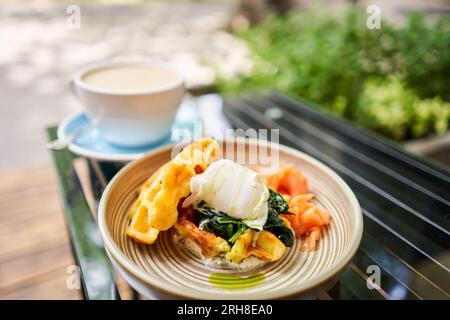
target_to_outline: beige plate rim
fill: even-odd
[[[219,294],[215,295],[215,299],[278,299],[301,293],[311,289],[330,279],[348,265],[359,246],[362,237],[363,229],[363,215],[358,201],[353,192],[340,176],[327,166],[314,158],[302,152],[281,144],[268,143],[271,145],[277,147],[281,150],[296,156],[312,163],[335,179],[342,188],[357,211],[356,214],[355,229],[349,242],[350,244],[346,251],[342,256],[339,262],[325,272],[316,277],[304,282],[300,288],[298,287],[287,288],[281,292],[276,291],[267,293],[252,293],[250,297],[246,292],[234,292]],[[158,279],[153,278],[130,261],[119,249],[112,238],[108,230],[106,223],[106,212],[105,207],[111,191],[117,180],[131,169],[139,164],[143,159],[157,155],[173,148],[177,144],[170,144],[154,150],[139,159],[133,161],[124,166],[114,177],[109,183],[102,195],[99,206],[98,213],[98,221],[100,232],[106,247],[112,257],[126,270],[134,276],[145,283],[160,290],[175,296],[184,296],[188,298],[203,299],[209,299],[212,297],[208,293],[194,290],[172,285]],[[236,138],[234,142],[245,142],[252,145],[259,144],[258,140],[254,139]]]

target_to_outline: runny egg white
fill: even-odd
[[[234,218],[242,219],[245,224],[251,228],[262,230],[267,220],[268,214],[268,206],[269,190],[263,177],[252,170],[246,167],[229,160],[221,159],[211,164],[204,172],[193,177],[190,182],[191,196],[189,200],[190,203],[197,203],[203,201],[212,208],[220,211]]]

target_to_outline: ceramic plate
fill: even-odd
[[[108,253],[114,265],[125,278],[136,290],[150,298],[238,299],[312,298],[329,289],[335,284],[357,250],[362,236],[363,222],[361,210],[355,195],[341,178],[330,169],[318,161],[303,153],[284,146],[280,146],[280,164],[294,164],[309,180],[310,189],[316,196],[316,204],[326,209],[331,215],[331,223],[323,233],[315,252],[303,252],[299,250],[301,243],[299,239],[293,247],[288,249],[282,259],[250,271],[241,271],[220,267],[207,266],[198,258],[174,244],[171,237],[171,230],[160,233],[156,243],[151,246],[137,243],[125,234],[129,221],[127,212],[137,195],[137,191],[142,183],[163,164],[170,160],[171,147],[168,146],[157,150],[125,166],[110,183],[103,194],[99,209],[99,226]],[[227,143],[229,148],[232,144],[236,148],[244,147],[248,152],[252,152],[257,141],[240,140]]]
[[[77,138],[68,145],[69,150],[79,155],[89,158],[106,161],[115,161],[124,162],[137,159],[141,157],[145,154],[154,149],[171,143],[171,133],[175,129],[185,129],[192,130],[193,122],[199,118],[195,107],[192,103],[184,102],[180,107],[171,131],[166,137],[153,144],[142,147],[130,147],[130,148],[113,145],[104,140],[98,130],[94,127],[89,127],[81,132]],[[59,139],[66,137],[67,135],[84,127],[90,123],[90,120],[85,113],[81,112],[70,115],[62,121],[58,128],[57,135]]]

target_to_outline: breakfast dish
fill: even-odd
[[[150,299],[249,299],[314,298],[320,292],[326,292],[335,285],[355,254],[363,233],[363,216],[357,199],[346,183],[330,168],[306,154],[283,145],[272,143],[267,148],[267,144],[254,139],[233,138],[220,141],[220,150],[214,141],[205,138],[206,143],[195,142],[197,147],[188,148],[176,156],[174,145],[161,147],[126,165],[114,177],[103,192],[98,211],[98,224],[106,250],[115,268],[134,289]],[[283,213],[277,215],[283,221],[283,230],[290,225],[295,236],[292,247],[286,246],[275,231],[265,230],[261,231],[239,224],[245,231],[237,236],[234,245],[227,242],[232,236],[216,234],[205,228],[213,225],[209,222],[201,228],[199,224],[201,216],[197,208],[207,206],[215,211],[217,206],[227,214],[234,209],[235,216],[241,212],[237,210],[242,204],[232,205],[232,200],[220,204],[221,195],[232,188],[217,188],[216,192],[208,193],[216,181],[209,177],[221,177],[220,168],[229,168],[226,162],[202,178],[204,174],[214,163],[226,159],[242,164],[252,172],[243,174],[247,181],[261,181],[255,174],[262,175],[270,192],[270,188],[281,194],[291,214]],[[150,225],[141,206],[154,210],[152,198],[161,197],[162,185],[153,181],[164,182],[168,165],[174,162],[189,164],[185,170],[190,174],[189,191],[183,194],[178,203],[175,222],[172,227],[167,227],[168,219],[157,225]],[[263,167],[253,167],[254,159],[260,159],[262,147],[266,155],[276,151],[276,160]],[[226,259],[226,255],[234,249],[248,257],[238,264]],[[271,248],[272,255],[270,261],[254,256],[255,248]],[[192,178],[199,178],[198,200],[192,196],[191,183]],[[215,221],[228,223],[234,217],[214,215]],[[234,225],[222,229],[235,235],[239,229]],[[243,160],[232,150],[243,150],[246,156]],[[238,170],[228,170],[224,178],[235,176]],[[237,244],[250,244],[246,251],[234,247]],[[211,201],[215,193],[214,205],[199,203],[204,199]],[[164,194],[170,191],[169,180],[164,185]],[[257,245],[253,246],[254,235],[259,232]],[[256,202],[260,199],[251,192],[246,191]],[[277,239],[261,236],[270,232]],[[256,210],[253,218],[260,218],[260,211]],[[281,170],[266,170],[277,165]],[[265,246],[266,238],[270,238],[270,246]],[[284,246],[271,246],[279,241]],[[252,234],[252,242],[248,242],[248,234]],[[205,241],[198,244],[192,238]],[[248,216],[237,216],[243,221]],[[257,226],[263,223],[253,219]],[[239,195],[245,191],[237,188]],[[156,210],[153,219],[160,214]],[[277,248],[285,251],[282,255]],[[205,211],[204,218],[209,217]],[[201,252],[202,247],[207,255]]]
[[[208,264],[225,266],[237,269],[251,269],[264,264],[282,259],[295,242],[300,241],[302,251],[314,251],[330,223],[330,214],[325,210],[315,205],[313,200],[314,196],[309,190],[307,178],[293,165],[286,166],[266,176],[259,166],[248,167],[227,159],[222,159],[219,144],[214,140],[204,138],[186,147],[170,161],[159,168],[140,188],[137,198],[129,210],[129,225],[125,233],[134,240],[147,245],[154,245],[162,232],[171,232],[173,240],[181,250],[187,250],[200,257]]]

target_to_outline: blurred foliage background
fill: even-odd
[[[302,12],[294,11],[278,16],[270,16],[260,24],[235,33],[247,43],[252,53],[253,63],[251,70],[233,77],[218,77],[217,85],[223,94],[238,94],[244,91],[274,89],[308,100],[321,106],[333,114],[347,118],[358,124],[377,131],[396,140],[402,140],[442,133],[448,130],[450,117],[450,18],[447,14],[429,22],[421,13],[409,14],[405,25],[395,26],[386,21],[381,21],[381,29],[368,29],[366,25],[367,13],[358,7],[349,6],[339,14],[318,7]]]

